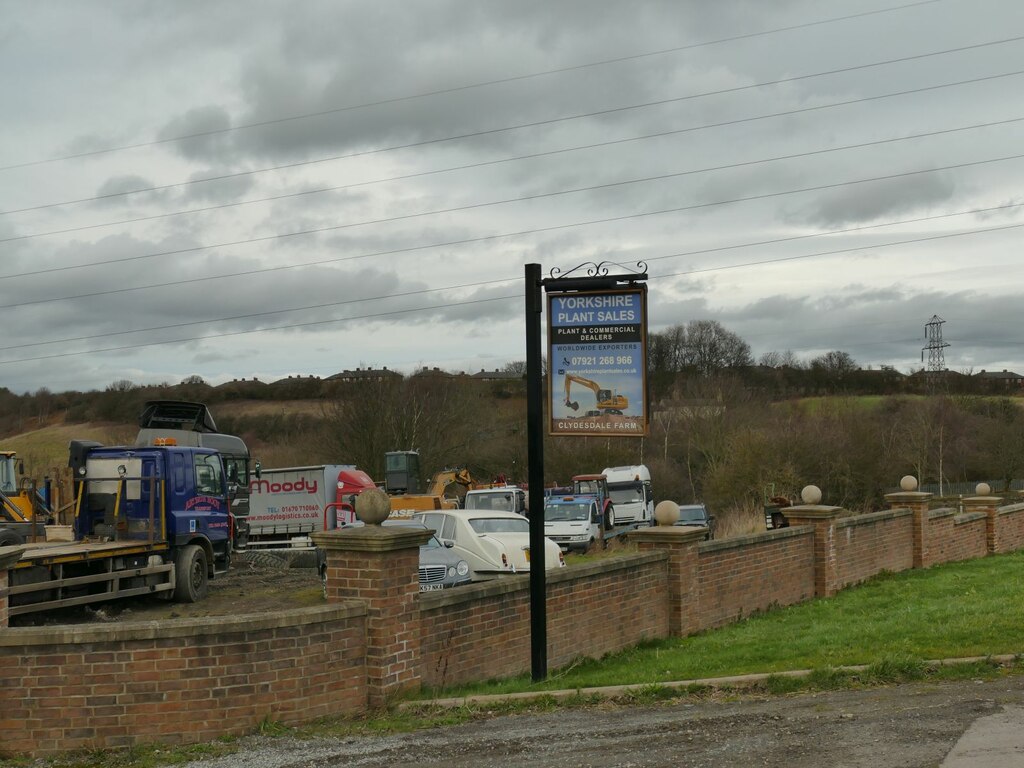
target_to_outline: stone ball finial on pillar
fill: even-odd
[[[801,498],[804,504],[811,505],[815,505],[819,504],[822,498],[822,492],[816,485],[808,485],[803,488],[801,492]]]
[[[679,506],[676,502],[669,500],[664,500],[657,504],[654,511],[654,516],[656,523],[660,526],[672,526],[679,520],[680,514]]]
[[[389,517],[391,511],[390,500],[386,493],[378,489],[368,489],[360,493],[356,498],[354,511],[357,518],[367,525],[379,525]]]
[[[991,486],[985,482],[977,484],[975,491],[977,496],[990,496],[992,492]]]
[[[918,483],[916,478],[911,475],[904,475],[900,481],[900,488],[906,492],[915,492],[918,488]]]

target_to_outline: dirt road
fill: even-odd
[[[404,735],[308,741],[255,738],[244,741],[241,754],[193,764],[193,768],[287,768],[341,766],[384,768],[445,766],[452,768],[535,768],[539,766],[575,766],[592,768],[671,767],[735,768],[739,766],[886,768],[890,766],[964,768],[1024,766],[1024,676],[988,681],[904,685],[877,689],[723,701],[684,702],[648,708],[613,706],[499,717],[467,724]],[[973,740],[960,738],[976,723],[994,726],[1004,737],[1003,750],[985,762],[984,750],[999,739],[982,732]],[[957,753],[944,762],[958,744]]]

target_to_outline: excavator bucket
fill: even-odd
[[[566,406],[575,411],[579,410],[579,406],[578,402],[571,401],[567,399],[565,402]]]

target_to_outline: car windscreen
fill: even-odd
[[[513,494],[509,492],[491,492],[493,493],[467,494],[465,504],[465,509],[478,509],[515,512],[515,498]]]
[[[525,518],[475,518],[468,521],[473,530],[478,534],[499,533],[529,533],[529,521]]]
[[[545,522],[574,521],[585,521],[589,519],[591,507],[591,502],[558,503],[548,502],[545,506]]]
[[[707,514],[705,508],[701,506],[696,506],[689,505],[680,507],[679,511],[680,515],[679,522],[698,523],[704,525],[707,521]]]
[[[628,487],[609,487],[609,495],[612,502],[617,504],[636,503],[643,501],[643,495],[640,487],[636,486]]]
[[[394,518],[384,521],[383,525],[389,527],[407,527],[428,530],[427,526],[423,524],[423,522],[419,520],[399,518]],[[420,549],[433,549],[442,548],[443,546],[434,534],[427,542],[420,545]]]

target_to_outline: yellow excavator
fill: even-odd
[[[597,402],[596,409],[604,414],[616,414],[621,415],[624,410],[628,408],[628,398],[609,389],[603,389],[594,381],[572,374],[565,374],[565,405],[575,411],[579,409],[579,403],[572,400],[570,395],[571,385],[574,382],[583,386],[593,391]]]
[[[49,511],[35,488],[24,476],[24,464],[18,460],[14,451],[0,451],[0,546],[18,544],[45,533],[42,526],[49,520]],[[17,478],[22,475],[21,483]]]

